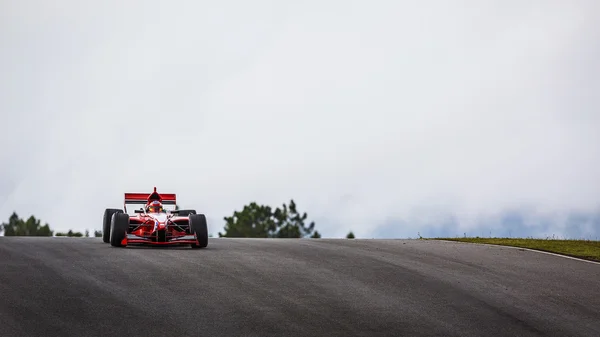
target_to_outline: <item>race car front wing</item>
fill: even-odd
[[[195,235],[187,235],[171,237],[164,241],[158,241],[154,239],[157,237],[144,237],[133,234],[128,233],[124,240],[128,244],[140,243],[147,244],[158,245],[181,244],[197,244],[198,242]]]

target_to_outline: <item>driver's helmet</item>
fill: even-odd
[[[163,207],[161,202],[157,200],[153,201],[147,205],[146,212],[153,213],[158,213],[163,212]]]

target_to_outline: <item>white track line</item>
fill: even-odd
[[[528,248],[512,246],[484,243],[465,242],[461,241],[443,240],[435,240],[438,241],[456,243],[462,243],[478,245],[484,245],[496,247],[510,248],[515,249],[525,250],[533,252],[546,254],[564,258],[600,265],[600,262],[593,261],[579,258],[573,257],[566,255],[538,250]]]

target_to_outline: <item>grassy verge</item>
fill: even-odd
[[[514,238],[472,238],[467,237],[463,238],[434,238],[438,240],[444,240],[464,242],[502,245],[526,248],[544,251],[585,259],[600,262],[600,241],[584,240],[568,240],[546,239]]]

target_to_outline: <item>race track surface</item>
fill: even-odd
[[[0,237],[0,336],[384,336],[600,336],[600,265],[518,249],[458,243],[415,240],[384,240],[210,239],[208,248],[197,250],[187,248],[114,248],[95,238],[68,238]]]

